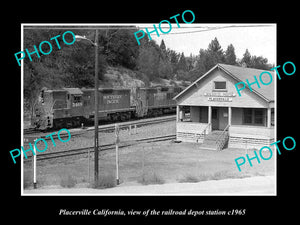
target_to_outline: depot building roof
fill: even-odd
[[[257,84],[255,84],[251,85],[254,95],[255,94],[269,103],[274,101],[275,97],[274,83],[275,78],[274,73],[275,72],[269,71],[273,76],[273,81],[268,85],[264,85],[260,83],[259,78],[260,74],[265,71],[267,70],[256,69],[252,68],[247,68],[243,67],[224,64],[219,63],[212,68],[210,70],[200,77],[190,85],[184,90],[174,97],[174,100],[178,100],[182,97],[186,95],[191,90],[198,87],[205,78],[210,76],[215,70],[221,70],[235,81],[237,81],[234,83],[243,82],[246,83],[246,84],[246,88],[249,89],[245,79],[248,79],[249,83],[253,83],[255,81],[254,77],[255,75],[259,83],[260,87],[260,89]],[[243,94],[244,89],[241,93],[243,96]],[[269,79],[266,83],[271,79],[267,78]],[[235,93],[237,93],[236,91],[235,89]]]

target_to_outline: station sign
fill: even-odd
[[[232,97],[235,97],[236,95],[235,93],[229,92],[231,93],[223,92],[213,92],[211,93],[203,93],[205,94],[203,95],[208,97],[208,101],[226,102],[232,102]]]

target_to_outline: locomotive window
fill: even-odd
[[[41,103],[44,103],[44,90],[42,90],[41,93]]]
[[[81,96],[75,96],[74,94],[73,103],[77,103],[81,102]]]

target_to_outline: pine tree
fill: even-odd
[[[215,61],[215,64],[221,62],[219,63],[224,62],[224,54],[221,46],[218,41],[216,37],[215,38],[215,39],[211,41],[211,42],[208,47],[207,51],[210,56],[212,57],[212,61]]]
[[[177,66],[180,56],[180,54],[179,54],[175,51],[168,48],[167,51],[167,57],[169,62],[170,62],[172,69],[172,73],[175,74],[177,73]]]
[[[188,69],[187,63],[183,52],[182,52],[180,56],[179,61],[177,66],[177,70],[187,71]]]
[[[229,44],[225,53],[225,63],[232,65],[236,65],[236,58],[234,46],[231,43],[230,46]]]
[[[250,68],[262,69],[267,70],[271,68],[270,64],[269,66],[268,63],[268,59],[261,56],[251,56],[251,55],[247,48],[246,50],[241,61],[241,63],[245,65]]]
[[[251,67],[251,55],[249,51],[248,50],[247,48],[245,52],[243,55],[243,57],[241,61],[242,64],[246,64],[247,67]]]
[[[203,53],[207,54],[206,55],[204,63],[205,70],[207,71],[218,63],[223,63],[225,60],[224,53],[216,37],[215,38],[215,39],[211,41],[210,45],[209,43],[208,49],[204,52],[203,51],[202,54],[203,57]],[[200,56],[201,58],[201,55]]]
[[[162,40],[160,45],[160,49],[164,52],[166,52],[166,46],[163,39]]]
[[[160,61],[159,52],[159,48],[154,41],[150,41],[149,43],[139,48],[139,55],[137,59],[137,66],[139,71],[147,75],[148,79],[152,80],[158,77],[158,66]]]
[[[268,59],[261,56],[252,56],[251,61],[251,67],[254,68],[266,70],[269,70],[271,68],[269,64],[268,66]]]

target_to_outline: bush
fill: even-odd
[[[143,174],[139,180],[137,181],[140,183],[144,185],[155,184],[161,184],[165,183],[165,180],[160,176],[155,173],[146,175],[146,174],[143,173]]]
[[[102,189],[115,187],[116,185],[116,180],[114,176],[110,174],[106,174],[104,175],[100,175],[98,182],[93,184],[93,188]]]
[[[213,180],[219,180],[231,178],[235,178],[235,176],[227,171],[219,171],[215,172],[214,174],[212,174],[210,179]]]
[[[179,182],[182,183],[196,183],[200,181],[200,178],[197,177],[193,175],[185,175],[183,178],[179,179]]]
[[[65,176],[61,177],[60,184],[62,187],[67,188],[71,188],[75,186],[77,182],[76,183],[76,179],[73,176],[69,175],[67,176]]]
[[[207,173],[203,173],[196,175],[186,175],[182,178],[178,180],[178,182],[183,183],[194,183],[202,181],[215,180],[232,179],[237,178],[241,178],[246,177],[249,175],[242,174],[238,174],[232,173],[228,171],[215,171],[217,172]]]

